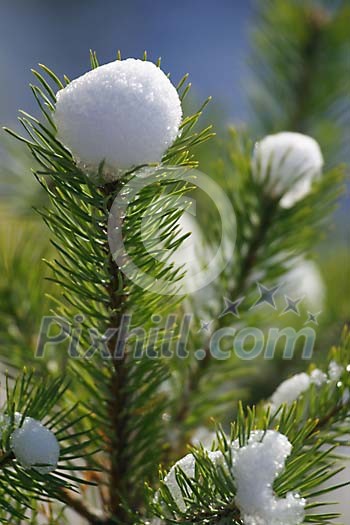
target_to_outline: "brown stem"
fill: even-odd
[[[310,433],[308,437],[316,433],[328,425],[334,417],[338,415],[338,414],[346,405],[342,404],[344,403],[340,403],[336,405],[322,418],[321,419],[320,418],[315,427]]]
[[[108,340],[108,347],[113,365],[113,373],[111,378],[110,387],[111,398],[108,404],[108,409],[112,430],[112,436],[110,444],[110,457],[111,461],[109,493],[110,499],[110,509],[112,516],[126,523],[127,519],[122,506],[122,500],[127,497],[129,502],[134,491],[130,484],[128,472],[130,461],[127,454],[129,437],[127,431],[129,414],[126,408],[128,403],[127,388],[128,373],[127,358],[125,352],[117,356],[116,349],[119,331],[126,301],[124,276],[111,254],[108,242],[107,241],[105,249],[108,262],[109,282],[106,286],[109,298],[110,322],[108,328],[115,329],[116,333]],[[108,199],[107,208],[109,212],[113,203],[113,197],[121,190],[121,184],[113,183],[104,186],[104,193]]]
[[[92,510],[87,507],[85,503],[79,498],[74,497],[72,494],[65,490],[62,490],[62,499],[69,507],[73,510],[81,517],[87,520],[90,525],[102,525],[106,522],[104,519]]]

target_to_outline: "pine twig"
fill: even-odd
[[[246,255],[241,262],[240,271],[237,281],[232,290],[229,290],[228,294],[233,300],[241,295],[247,287],[247,281],[255,265],[260,247],[264,244],[268,232],[274,220],[274,216],[278,205],[277,201],[266,200],[262,206],[260,222],[250,241],[250,245]],[[196,392],[201,379],[211,365],[211,355],[208,345],[205,349],[205,358],[198,362],[196,367],[190,375],[188,383],[188,387],[183,396],[182,401],[175,418],[176,424],[179,429],[188,416],[190,411],[190,398],[192,393]],[[178,447],[177,456],[181,455],[185,447],[185,443],[181,442]]]
[[[87,507],[85,503],[80,499],[75,497],[65,490],[62,490],[62,500],[64,500],[67,506],[77,513],[81,517],[87,520],[90,525],[102,525],[106,522],[102,517],[91,509]]]
[[[87,507],[85,503],[80,499],[73,496],[68,490],[64,489],[58,489],[62,497],[62,501],[64,501],[68,507],[75,511],[78,515],[82,517],[88,521],[90,525],[102,525],[104,521],[101,516],[100,516],[92,510]],[[0,458],[0,469],[1,469],[9,465],[13,461],[15,457],[12,451],[9,451]]]
[[[273,224],[275,215],[278,205],[278,201],[276,201],[265,198],[262,204],[261,217],[259,224],[255,232],[253,233],[247,253],[241,262],[240,269],[240,274],[235,285],[232,290],[229,291],[229,295],[234,299],[238,298],[247,288],[247,281],[251,273],[255,266],[260,248],[264,245],[269,230]]]
[[[332,420],[334,418],[343,410],[346,405],[345,406],[343,403],[339,403],[333,407],[323,418],[319,419],[319,420],[316,425],[312,432],[311,431],[310,436],[318,432],[328,425]]]

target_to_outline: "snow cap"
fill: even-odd
[[[266,136],[256,144],[253,155],[252,164],[253,174],[257,180],[266,181],[266,193],[275,198],[281,198],[280,205],[285,208],[290,208],[309,193],[314,179],[320,176],[324,162],[319,145],[312,137],[294,132],[281,132],[276,134]]]
[[[40,422],[30,417],[26,417],[22,426],[14,431],[10,439],[11,447],[18,462],[25,468],[33,468],[41,474],[47,474],[55,470],[59,458],[60,448],[57,439],[53,433]],[[34,466],[36,465],[44,465],[42,466]]]
[[[244,525],[298,525],[303,522],[305,514],[304,508],[306,502],[298,494],[288,493],[285,498],[278,498],[273,490],[273,483],[275,479],[284,469],[286,458],[291,454],[292,446],[286,436],[276,431],[270,430],[265,431],[260,430],[252,432],[246,446],[240,448],[237,441],[233,443],[233,473],[237,489],[235,501],[242,514]]]
[[[87,171],[96,172],[101,162],[105,161],[104,176],[110,180],[117,179],[126,169],[144,164],[159,162],[166,151],[178,135],[182,116],[181,102],[177,91],[163,71],[151,62],[131,58],[124,60],[119,60],[97,67],[71,82],[57,93],[56,110],[54,116],[58,131],[58,138],[71,152],[78,165]]]

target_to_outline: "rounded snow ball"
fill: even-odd
[[[294,132],[282,132],[266,136],[255,146],[252,162],[252,169],[254,177],[258,180],[266,182],[265,192],[274,198],[280,198],[280,205],[285,208],[290,208],[310,192],[313,181],[320,176],[324,162],[321,150],[318,144],[312,137]]]
[[[60,449],[57,439],[53,433],[40,422],[30,417],[26,417],[22,426],[13,432],[10,439],[12,451],[20,465],[25,468],[33,468],[38,472],[42,474],[47,474],[55,470],[59,459]]]
[[[302,394],[308,390],[311,384],[311,380],[309,375],[305,373],[299,373],[287,379],[281,383],[271,397],[271,408],[272,412],[276,411],[283,403],[289,405],[299,398]]]
[[[238,441],[232,443],[233,454],[233,465],[232,469],[237,489],[235,500],[241,512],[244,524],[249,525],[299,525],[304,522],[306,501],[297,494],[289,492],[284,498],[278,498],[273,489],[273,483],[277,476],[284,471],[287,457],[291,454],[292,446],[287,437],[279,432],[271,430],[263,431],[252,431],[247,444],[240,448]]]
[[[88,171],[95,171],[104,160],[106,177],[110,179],[117,179],[124,170],[144,164],[159,162],[165,152],[172,144],[178,135],[182,116],[181,101],[175,88],[161,69],[151,62],[130,58],[125,60],[118,60],[101,66],[77,78],[57,93],[56,111],[54,116],[58,132],[58,138],[71,152],[78,165]]]
[[[164,479],[164,483],[166,484],[178,506],[183,512],[186,508],[186,504],[185,504],[181,489],[177,482],[176,475],[176,469],[179,468],[190,478],[194,478],[195,474],[195,459],[192,454],[188,454],[175,463],[172,467],[169,472]]]
[[[185,473],[188,478],[195,478],[195,471],[196,461],[194,456],[190,453],[179,460],[173,465],[164,479],[164,481],[177,505],[181,511],[185,511],[187,507],[180,487],[177,481],[176,473],[179,468]],[[224,457],[221,451],[211,451],[207,450],[208,457],[212,463],[216,466],[220,465],[224,467],[225,466]],[[192,489],[187,486],[187,491],[190,495],[192,493]]]

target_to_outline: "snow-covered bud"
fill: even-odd
[[[331,361],[329,364],[328,374],[331,381],[338,381],[340,378],[344,370],[343,366],[342,366],[335,361]]]
[[[266,182],[265,187],[266,193],[273,198],[280,198],[280,205],[285,208],[289,208],[309,193],[314,179],[320,176],[324,162],[319,145],[312,137],[294,132],[282,132],[267,136],[257,143],[253,154],[252,167],[254,177],[258,180]]]
[[[232,444],[233,450],[233,465],[232,470],[237,490],[235,501],[242,514],[244,525],[298,525],[303,522],[305,514],[305,501],[298,494],[288,493],[285,498],[278,498],[273,491],[273,484],[275,479],[284,469],[286,458],[291,454],[292,446],[286,436],[276,431],[269,430],[265,431],[253,431],[246,446],[240,448],[237,441]]]
[[[109,180],[116,180],[126,169],[148,163],[159,162],[166,151],[178,135],[182,116],[181,102],[176,89],[161,69],[151,62],[129,58],[125,60],[118,60],[101,66],[74,80],[57,93],[55,117],[59,140],[71,151],[76,162],[87,171],[95,172],[102,161],[106,162],[104,176]]]
[[[271,412],[275,412],[283,403],[289,405],[295,401],[314,384],[316,387],[320,387],[329,381],[338,381],[344,371],[343,367],[334,361],[331,361],[329,365],[328,375],[321,370],[317,368],[311,371],[310,375],[303,373],[296,374],[280,384],[272,395],[268,404],[271,408]]]
[[[273,413],[276,410],[284,403],[288,405],[293,403],[303,393],[309,388],[311,383],[309,374],[303,373],[299,373],[284,381],[278,386],[276,390],[271,397],[271,409]]]
[[[186,505],[182,495],[181,489],[177,482],[176,477],[176,470],[181,469],[188,478],[194,478],[195,474],[195,468],[196,460],[192,454],[187,454],[173,465],[167,475],[165,476],[164,481],[165,484],[168,488],[173,498],[181,511],[186,510]],[[208,451],[208,456],[211,461],[216,465],[222,464],[224,467],[224,457],[221,451]],[[189,487],[188,489],[189,493],[190,491]]]
[[[318,388],[319,387],[326,383],[328,379],[327,374],[325,374],[322,370],[318,369],[315,369],[311,372],[310,377],[310,382],[311,384],[315,384]]]
[[[350,392],[349,388],[345,388],[345,389],[342,396],[342,401],[343,405],[345,405],[349,403],[350,399]]]
[[[11,448],[17,460],[22,467],[27,468],[33,468],[41,474],[47,474],[55,470],[59,459],[60,449],[57,439],[53,433],[40,422],[30,417],[26,417],[22,426],[14,431],[10,439]]]
[[[185,510],[186,506],[183,498],[181,490],[177,482],[176,477],[176,470],[179,468],[185,473],[188,478],[193,478],[195,474],[195,457],[191,454],[187,454],[173,465],[168,473],[164,478],[164,482],[178,506],[181,511]]]

